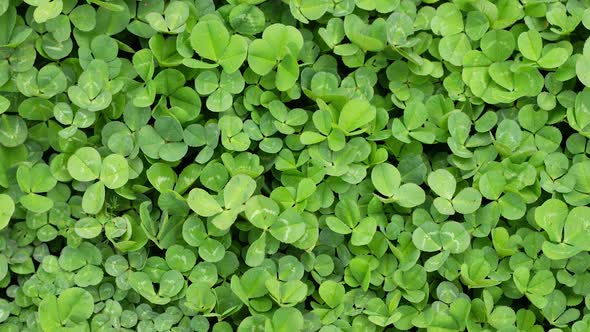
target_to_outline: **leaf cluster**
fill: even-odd
[[[0,0],[0,290],[0,332],[238,331],[293,332],[421,331],[590,332],[590,1],[455,0],[87,0]]]

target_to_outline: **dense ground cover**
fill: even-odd
[[[590,89],[590,2],[586,0],[224,0],[87,0],[0,0],[0,332],[35,331],[323,331],[417,331],[590,332]]]

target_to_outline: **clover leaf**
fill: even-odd
[[[588,294],[590,190],[590,14],[585,1],[534,1],[282,0],[162,0],[126,1],[0,0],[0,289],[0,330],[15,331],[389,331],[588,331]]]
[[[216,19],[212,18],[205,21],[201,21],[195,25],[191,31],[190,38],[190,44],[197,54],[203,58],[214,62],[221,66],[226,73],[233,73],[239,68],[246,59],[247,55],[248,44],[247,39],[238,34],[231,35],[223,23]],[[207,67],[205,62],[197,62],[193,65],[197,67]]]

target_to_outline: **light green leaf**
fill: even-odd
[[[91,147],[82,147],[75,152],[68,160],[67,167],[68,171],[73,178],[79,181],[83,181],[83,182],[95,180],[99,177],[101,170],[102,160],[100,155],[97,150]]]
[[[453,198],[452,203],[455,210],[459,213],[464,214],[468,214],[476,212],[480,207],[482,199],[482,196],[478,190],[474,188],[469,187],[463,189]]]
[[[82,208],[86,213],[91,214],[98,214],[102,208],[104,204],[105,198],[105,185],[101,182],[96,182],[87,188],[87,189],[84,193],[82,201]]]
[[[192,47],[201,57],[218,62],[230,41],[230,36],[228,30],[221,21],[212,19],[211,20],[201,21],[194,26],[191,32],[190,41]]]
[[[256,195],[248,200],[245,206],[245,214],[248,220],[255,226],[262,229],[266,229],[272,225],[276,220],[278,216],[280,211],[279,206],[275,201],[267,197],[260,195]]]
[[[290,208],[281,213],[277,219],[270,228],[270,232],[275,238],[281,242],[286,243],[293,243],[301,238],[305,233],[306,226],[301,217],[293,208]]]
[[[377,191],[387,197],[390,197],[394,195],[398,189],[401,183],[401,174],[396,167],[392,165],[387,163],[383,163],[375,166],[371,173],[371,179],[373,184]]]
[[[200,216],[209,217],[217,214],[223,211],[223,210],[217,201],[208,193],[204,190],[199,188],[193,188],[189,193],[188,197],[187,202],[190,208]]]
[[[116,189],[121,187],[125,185],[129,178],[129,166],[127,160],[123,156],[116,154],[112,154],[104,158],[101,169],[100,176],[100,180],[107,188],[112,189]]]
[[[563,241],[568,244],[572,245],[576,248],[586,251],[590,251],[590,244],[588,240],[590,236],[590,207],[584,206],[580,206],[572,209],[569,214],[565,223]]]
[[[377,224],[376,220],[372,217],[368,217],[361,220],[359,224],[353,229],[351,239],[350,241],[352,245],[361,246],[369,244],[373,238],[377,228]]]
[[[439,52],[443,59],[447,61],[456,66],[461,66],[463,63],[463,56],[468,52],[472,50],[471,44],[468,37],[464,33],[460,33],[454,35],[446,36],[441,39],[439,45]]]
[[[450,172],[445,169],[439,169],[429,174],[427,180],[430,187],[435,193],[441,197],[448,199],[452,199],[456,188],[456,181],[454,177]]]
[[[256,188],[256,182],[250,177],[246,175],[242,174],[238,174],[230,179],[226,185],[223,192],[224,194],[224,204],[226,209],[233,209],[238,207],[245,203],[252,195]]]
[[[344,105],[340,113],[339,120],[338,124],[341,129],[348,133],[352,132],[352,131],[365,125],[370,122],[374,119],[376,115],[376,111],[375,107],[370,104],[367,100],[363,99],[353,99]]]
[[[413,183],[402,184],[397,192],[394,197],[396,203],[403,207],[410,208],[415,207],[424,203],[425,199],[425,193],[423,189],[417,185]]]
[[[332,308],[334,308],[339,305],[342,301],[345,295],[345,289],[343,285],[332,280],[328,280],[321,283],[318,291],[322,299]]]
[[[2,209],[0,209],[0,230],[5,228],[9,223],[12,216],[15,210],[15,206],[14,202],[11,197],[5,194],[0,194],[0,206],[2,206]]]
[[[556,199],[549,199],[540,206],[535,209],[535,222],[543,229],[547,232],[550,240],[558,243],[562,241],[563,229],[566,219],[568,216],[568,207],[563,201]]]
[[[542,49],[543,45],[541,37],[539,33],[535,30],[528,30],[528,31],[521,33],[518,38],[518,47],[522,55],[526,58],[533,61],[537,61],[541,56]]]

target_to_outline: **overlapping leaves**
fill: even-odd
[[[0,302],[0,331],[373,331],[404,330],[447,331],[546,331],[582,332],[589,330],[590,205],[590,41],[590,14],[587,1],[568,2],[355,0],[89,1],[85,4],[59,0],[0,1],[0,285],[7,295]]]

